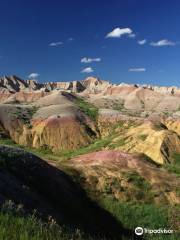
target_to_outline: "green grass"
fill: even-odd
[[[114,138],[119,136],[119,129],[127,129],[131,127],[134,123],[133,121],[129,121],[127,126],[124,126],[124,123],[121,121],[112,126],[111,132],[108,136],[97,139],[88,145],[72,151],[70,150],[66,150],[59,152],[53,152],[49,147],[45,145],[40,148],[32,148],[23,146],[16,143],[8,137],[0,138],[0,144],[4,145],[8,145],[22,148],[32,153],[33,153],[42,158],[57,161],[67,160],[76,156],[88,153],[101,150],[106,147],[109,146],[110,149],[114,149],[116,147],[124,145],[126,140],[125,138],[119,139],[120,140],[116,142],[118,143],[111,143]]]
[[[113,214],[118,220],[123,222],[124,226],[131,228],[133,228],[137,226],[153,228],[166,227],[168,226],[168,217],[167,208],[163,208],[159,207],[159,208],[152,204],[142,204],[123,202],[118,201],[110,197],[102,200],[101,203],[102,206]]]
[[[68,151],[55,152],[55,153],[50,150],[47,146],[43,146],[42,148],[35,149],[37,148],[29,148],[15,143],[15,142],[8,138],[0,138],[0,144],[4,145],[8,145],[22,148],[30,152],[35,154],[40,157],[52,160],[60,161],[61,160],[66,160],[76,156],[92,152],[100,150],[107,146],[107,145],[111,143],[112,139],[112,136],[108,136],[101,139],[96,140],[87,146],[80,148],[76,150],[71,151],[67,150]]]
[[[138,172],[132,171],[134,172],[124,172],[124,175],[127,180],[132,186],[129,190],[130,192],[130,197],[131,195],[134,199],[134,201],[138,202],[140,201],[148,203],[153,202],[154,198],[154,194],[152,191],[151,184],[144,178],[137,173]]]
[[[29,148],[22,145],[16,143],[12,140],[8,138],[0,138],[0,145],[6,145],[14,147],[21,148],[35,154],[36,155],[40,157],[53,160],[57,160],[57,161],[59,160],[59,156],[55,154],[51,151],[52,150],[44,146],[41,148],[35,149],[37,148]]]
[[[38,109],[38,107],[37,106],[33,106],[31,107],[25,108],[18,106],[16,108],[16,112],[12,113],[16,116],[16,118],[22,121],[28,128],[32,128],[31,121],[31,120],[33,116],[36,112]]]
[[[145,141],[147,139],[148,135],[146,134],[142,134],[138,136],[139,139],[143,141]]]
[[[0,144],[6,145],[15,146],[17,145],[14,141],[8,138],[0,138]]]
[[[116,149],[118,147],[125,145],[127,138],[120,138],[122,139],[118,139],[118,141],[110,143],[109,145],[109,149]]]
[[[141,176],[136,172],[135,171],[133,172],[125,172],[124,174],[128,181],[129,182],[131,182],[136,186],[142,189],[147,191],[148,190],[151,188],[151,185]]]
[[[58,154],[58,156],[64,160],[72,158],[77,156],[80,155],[96,151],[98,151],[104,148],[110,144],[112,140],[112,137],[110,136],[109,136],[96,140],[92,143],[87,146],[81,148],[73,151],[64,151]]]
[[[169,164],[166,164],[165,167],[169,172],[176,174],[177,177],[180,177],[180,154],[176,153],[175,153],[173,157],[173,161]]]
[[[149,204],[126,202],[121,202],[112,198],[113,197],[107,197],[100,200],[100,205],[107,210],[114,216],[118,219],[117,220],[123,223],[123,226],[131,229],[135,229],[138,226],[143,228],[154,229],[164,228],[169,229],[176,229],[171,223],[171,218],[170,213],[171,207],[167,208],[167,206],[158,206],[153,204]],[[171,234],[174,236],[168,236],[162,234],[158,236],[146,235],[145,239],[156,239],[163,240],[165,239],[178,240],[178,236],[174,235],[176,234]]]
[[[87,102],[83,99],[81,98],[77,98],[75,101],[75,102],[78,106],[82,112],[83,112],[88,116],[94,121],[96,121],[98,116],[98,108],[96,107],[92,104]]]
[[[66,228],[63,226],[59,226],[55,221],[55,220],[50,217],[46,222],[44,222],[36,217],[35,214],[29,215],[25,215],[22,210],[21,206],[13,207],[16,206],[9,201],[7,205],[0,210],[0,239],[7,240],[64,240],[75,239],[80,240],[87,239],[89,240],[94,238],[89,236],[85,236],[80,230],[73,230]]]

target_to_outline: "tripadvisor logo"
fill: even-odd
[[[141,227],[136,227],[135,230],[135,234],[138,235],[142,235],[143,233],[143,228]]]
[[[149,234],[172,234],[174,231],[170,229],[161,229],[163,228],[155,229],[150,229],[144,228],[144,229],[141,227],[136,227],[135,229],[135,233],[136,235]]]

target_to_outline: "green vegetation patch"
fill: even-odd
[[[124,176],[127,178],[128,182],[132,183],[139,188],[140,188],[144,191],[147,191],[151,189],[151,186],[149,182],[144,178],[137,173],[138,172],[132,171],[134,172],[126,172],[125,171]]]
[[[60,159],[64,160],[69,159],[75,157],[79,155],[81,155],[101,150],[110,144],[112,140],[112,136],[109,136],[96,140],[92,143],[85,147],[83,147],[79,149],[72,151],[63,151],[59,153],[56,154],[60,157]]]
[[[2,145],[6,145],[23,148],[24,149],[30,152],[35,154],[40,157],[52,160],[57,160],[55,161],[63,160],[67,160],[76,156],[100,150],[104,148],[110,144],[112,140],[112,136],[109,136],[104,138],[96,140],[87,146],[80,148],[76,150],[71,151],[67,150],[67,151],[56,152],[52,152],[52,150],[46,145],[42,146],[42,147],[37,149],[35,148],[30,148],[17,144],[9,138],[0,138],[0,144]]]
[[[92,104],[88,102],[87,102],[82,98],[76,98],[75,102],[78,106],[82,112],[83,112],[88,116],[94,121],[96,121],[98,116],[98,108],[96,107]]]
[[[141,204],[129,202],[121,202],[112,198],[113,197],[106,197],[100,201],[101,205],[110,212],[121,222],[123,222],[124,226],[128,227],[129,228],[133,228],[138,226],[152,228],[167,227],[168,225],[168,216],[167,207],[164,207],[156,206],[153,204],[145,204],[141,203]]]
[[[41,220],[34,214],[29,215],[25,215],[21,205],[16,206],[9,200],[2,208],[0,211],[0,239],[9,240],[65,240],[74,239],[81,240],[83,239],[92,240],[94,239],[88,236],[85,237],[84,233],[79,230],[80,229],[74,230],[68,229],[63,226],[59,226],[53,218],[49,217],[49,218],[45,223]]]
[[[172,213],[178,211],[178,207],[173,207],[161,206],[153,204],[139,203],[125,202],[121,202],[109,196],[107,196],[107,197],[100,200],[100,206],[101,206],[110,212],[119,222],[123,223],[123,226],[131,229],[135,229],[138,226],[143,227],[141,228],[156,229],[162,228],[176,230],[178,226],[172,224],[172,218],[174,217]],[[160,235],[145,235],[144,239],[149,239],[149,240],[153,239],[160,240],[178,240],[178,232],[176,236],[176,234],[168,235],[158,234]]]
[[[180,155],[179,153],[175,153],[172,160],[173,160],[172,162],[165,165],[165,167],[168,171],[177,175],[177,177],[180,177]]]
[[[148,135],[146,134],[142,134],[138,136],[139,139],[143,141],[145,141],[147,139]]]
[[[130,185],[127,189],[125,189],[126,194],[127,198],[128,201],[141,202],[145,202],[147,203],[154,202],[154,192],[152,191],[152,187],[150,183],[144,178],[137,173],[138,172],[132,171],[134,172],[124,172],[123,175],[127,181]]]
[[[33,107],[24,108],[19,106],[16,108],[16,112],[12,113],[16,116],[16,118],[22,121],[24,125],[25,124],[28,128],[32,128],[31,121],[31,120],[33,116],[36,112],[38,109],[38,107],[36,106],[31,106]]]

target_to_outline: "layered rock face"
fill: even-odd
[[[85,80],[81,81],[61,82],[55,82],[39,83],[35,80],[28,80],[26,81],[21,79],[16,76],[11,76],[9,77],[5,76],[1,78],[0,79],[0,102],[3,102],[8,101],[6,102],[12,101],[12,99],[19,101],[19,98],[21,99],[20,101],[25,102],[36,101],[39,97],[43,97],[44,95],[42,94],[47,93],[56,90],[58,90],[63,91],[63,90],[74,93],[82,93],[80,92],[95,93],[100,92],[106,88],[109,84],[108,82],[100,80],[99,79],[90,77]],[[21,95],[26,95],[27,97],[22,98]],[[28,99],[28,94],[29,96],[31,95],[35,97],[29,97]]]
[[[10,77],[5,77],[0,79],[0,101],[4,103],[0,107],[0,123],[9,134],[13,140],[20,144],[36,148],[47,147],[54,151],[65,150],[72,150],[88,144],[101,133],[101,137],[106,137],[112,134],[112,125],[120,126],[113,129],[112,142],[107,147],[133,153],[140,152],[145,154],[157,163],[162,164],[170,161],[174,152],[180,152],[180,147],[179,136],[180,132],[179,128],[180,124],[178,115],[180,103],[180,97],[176,94],[165,94],[154,90],[153,88],[127,84],[113,85],[106,81],[91,77],[81,81],[63,82],[59,82],[40,84],[33,80],[24,81],[14,76]],[[74,100],[78,97],[83,97],[83,101],[87,101],[99,108],[99,115],[97,124],[87,116],[90,106],[86,107],[85,114]],[[163,124],[161,126],[155,123],[156,121]]]
[[[175,132],[180,136],[180,119],[174,118],[167,118],[169,119],[164,119],[163,123],[167,126],[167,128]]]
[[[104,91],[101,94],[92,96],[90,100],[92,103],[104,108],[113,108],[117,108],[118,106],[125,110],[132,110],[137,112],[140,111],[154,111],[158,112],[169,111],[178,111],[180,104],[180,97],[178,96],[166,94],[162,94],[146,88],[121,84],[123,85],[115,86],[110,86]],[[112,105],[108,104],[108,102],[114,103]],[[102,103],[102,100],[104,100],[104,103]]]
[[[95,94],[103,92],[110,84],[109,82],[102,80],[92,77],[90,77],[86,78],[87,79],[81,81],[81,83],[84,87],[87,90],[85,91],[91,94]]]
[[[43,84],[39,84],[37,81],[33,80],[28,80],[26,81],[21,79],[16,76],[11,76],[9,77],[5,76],[0,78],[0,103],[3,102],[19,102],[17,101],[24,102],[30,102],[34,101],[43,96],[45,91],[41,91],[37,92],[37,90],[41,89],[43,86]]]
[[[78,93],[84,91],[85,89],[83,85],[82,85],[80,81],[73,81],[71,82],[55,82],[45,83],[44,86],[49,90],[67,90],[74,93]]]
[[[122,83],[118,85],[112,84],[106,81],[98,79],[99,78],[89,77],[84,80],[79,81],[63,82],[55,82],[39,83],[34,80],[29,80],[25,81],[15,76],[11,76],[9,77],[5,76],[5,77],[0,78],[0,102],[3,102],[11,96],[15,94],[20,92],[33,93],[38,97],[38,91],[47,93],[56,90],[64,90],[75,93],[80,93],[82,96],[89,97],[93,103],[98,105],[98,102],[103,108],[102,104],[106,105],[108,101],[120,101],[124,108],[127,109],[139,111],[145,110],[148,111],[156,110],[157,111],[164,111],[169,110],[174,111],[178,109],[180,105],[180,101],[179,88],[175,87],[153,87],[149,86],[143,87],[144,86],[131,85]],[[16,99],[20,95],[13,97]],[[38,99],[35,97],[34,101]],[[26,98],[23,100],[26,101]]]
[[[113,139],[111,147],[112,146],[114,146],[114,149],[119,149],[126,152],[130,152],[132,153],[136,152],[143,153],[159,164],[163,164],[170,161],[170,160],[175,152],[180,152],[180,139],[177,134],[161,127],[148,122],[136,127],[130,127],[122,138],[116,137]],[[120,146],[118,146],[119,144],[119,140],[120,142]]]
[[[49,95],[49,93],[44,91],[39,91],[39,90],[37,91],[23,91],[17,92],[13,94],[7,93],[9,94],[0,94],[0,102],[8,104],[9,103],[13,103],[17,104],[18,103],[30,103],[34,102],[43,97],[47,95]]]
[[[101,110],[99,116],[98,121],[98,125],[102,138],[111,138],[111,141],[107,144],[105,149],[115,149],[131,153],[143,153],[158,164],[164,164],[172,161],[174,153],[180,153],[180,149],[179,120],[171,119],[166,120],[163,118],[161,119],[158,115],[158,119],[150,119],[138,117],[127,116],[123,115],[117,111],[108,110]]]
[[[153,86],[150,88],[154,90],[153,91],[163,94],[167,94],[176,96],[180,96],[180,88],[176,87],[177,86],[167,87]]]
[[[38,83],[36,80],[26,80],[28,81],[23,80],[18,77],[14,75],[15,76],[5,76],[0,78],[0,87],[7,89],[8,91],[13,93],[14,92],[18,92],[24,90],[35,90],[40,89],[43,85]]]
[[[105,90],[110,84],[109,82],[92,77],[89,77],[84,80],[79,81],[63,82],[57,82],[45,83],[45,85],[48,89],[52,90],[57,89],[61,89],[68,90],[75,93],[79,93],[85,91],[85,93],[92,94],[96,94],[101,92]]]
[[[11,77],[3,76],[5,77],[1,77],[0,80],[0,86],[6,89],[11,92],[16,92],[22,90],[23,90],[28,87],[28,83],[15,76],[9,76]]]
[[[98,135],[95,125],[91,119],[82,112],[78,108],[68,97],[69,95],[64,96],[61,92],[56,92],[52,94],[44,97],[43,97],[38,101],[36,101],[36,105],[26,105],[4,104],[0,105],[0,121],[4,129],[8,132],[10,136],[16,143],[27,146],[32,147],[39,148],[43,147],[51,149],[52,151],[67,150],[71,150],[76,149],[89,143]]]

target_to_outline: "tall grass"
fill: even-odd
[[[173,227],[172,221],[171,221],[173,217],[171,214],[172,208],[174,212],[175,211],[178,210],[178,207],[171,207],[167,208],[167,206],[162,206],[164,205],[159,206],[154,204],[150,204],[140,203],[141,204],[130,202],[121,202],[109,196],[99,200],[100,205],[107,210],[114,216],[118,219],[117,220],[124,224],[123,225],[123,226],[131,229],[135,229],[136,227],[140,227],[150,229],[160,229],[158,228],[165,229],[171,229],[176,230],[174,234],[167,235],[163,234],[149,235],[148,234],[144,235],[144,239],[148,239],[149,240],[153,239],[162,240],[178,240],[179,238],[178,231],[174,225]]]

